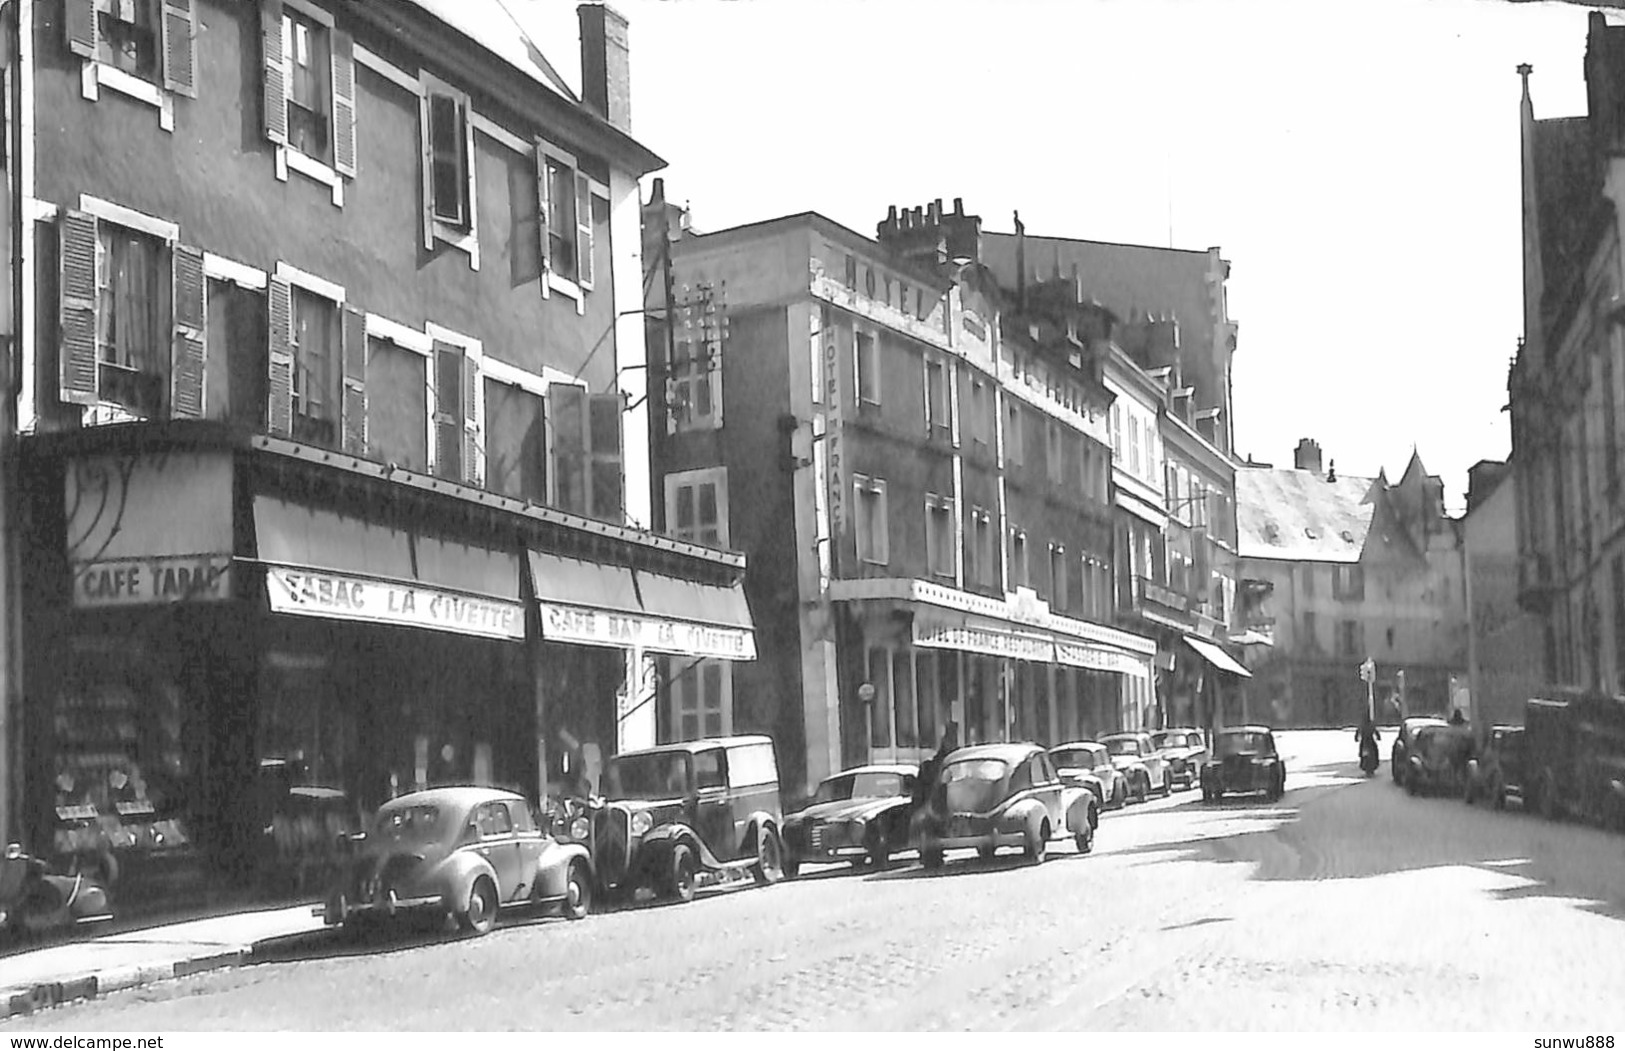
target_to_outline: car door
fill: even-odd
[[[519,875],[519,882],[514,891],[513,898],[523,898],[534,893],[540,859],[549,837],[543,833],[528,803],[522,800],[508,800],[507,805],[514,832]]]
[[[1032,756],[1032,778],[1036,793],[1048,811],[1053,834],[1059,834],[1067,830],[1063,802],[1063,786],[1046,752],[1039,751]]]
[[[721,861],[732,861],[739,855],[740,847],[736,840],[733,815],[728,788],[725,751],[720,747],[697,750],[692,757],[695,828],[707,848]]]
[[[522,879],[519,849],[510,814],[504,801],[496,800],[480,804],[475,810],[474,821],[478,831],[477,853],[491,864],[497,878],[498,901],[505,902],[512,900],[519,885],[524,882],[528,891],[528,880]]]

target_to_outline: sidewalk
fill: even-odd
[[[73,940],[0,957],[0,1020],[43,1008],[209,970],[235,966],[245,961],[260,943],[322,929],[324,923],[309,904],[256,911],[245,911]]]

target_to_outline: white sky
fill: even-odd
[[[872,237],[887,208],[961,196],[989,230],[1010,231],[1016,209],[1030,233],[1157,245],[1221,249],[1232,264],[1229,311],[1240,327],[1234,370],[1237,452],[1288,467],[1298,438],[1315,437],[1343,474],[1399,476],[1415,444],[1459,510],[1471,463],[1507,456],[1506,371],[1522,330],[1517,63],[1532,63],[1531,90],[1538,118],[1583,114],[1586,8],[1564,3],[1487,0],[922,0],[612,0],[630,20],[634,134],[668,161],[667,196],[691,203],[695,225],[707,231],[810,209]],[[579,48],[572,0],[507,0],[562,76],[579,86]]]

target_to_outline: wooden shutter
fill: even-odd
[[[588,513],[588,497],[584,490],[588,483],[586,466],[584,462],[588,411],[586,388],[577,384],[555,382],[547,386],[545,416],[549,461],[549,475],[552,480],[551,503],[563,510],[579,514]]]
[[[267,139],[281,145],[287,145],[287,69],[282,37],[283,7],[281,0],[260,0],[262,38],[264,127]]]
[[[480,446],[480,422],[478,412],[479,401],[477,394],[480,377],[475,359],[465,349],[463,357],[462,409],[463,419],[463,466],[464,480],[472,485],[481,485],[481,475],[479,458]]]
[[[331,58],[333,137],[334,169],[340,174],[355,177],[357,170],[355,64],[353,54],[353,40],[350,34],[334,30],[329,33]]]
[[[434,185],[434,156],[431,93],[426,91],[419,99],[420,119],[420,157],[422,200],[421,216],[423,244],[424,248],[431,251],[435,248]]]
[[[591,396],[589,404],[588,440],[590,455],[590,490],[591,514],[601,519],[619,522],[624,520],[624,485],[622,439],[622,395],[618,392]]]
[[[205,372],[204,335],[206,328],[206,286],[201,249],[176,244],[171,251],[173,308],[171,390],[171,416],[179,418],[201,418],[205,413]]]
[[[343,450],[354,455],[365,456],[368,450],[367,425],[367,404],[365,386],[367,351],[367,335],[365,313],[346,304],[342,309],[343,313],[341,333],[342,383],[341,413]]]
[[[538,229],[540,240],[540,286],[543,299],[550,296],[549,277],[552,271],[550,232],[551,205],[547,158],[542,146],[539,142],[535,148],[538,194]]]
[[[292,434],[294,354],[293,347],[292,289],[288,282],[272,277],[269,282],[268,384],[267,433],[286,437]]]
[[[64,24],[67,43],[71,53],[86,58],[94,57],[100,35],[94,0],[64,0]]]
[[[97,289],[96,258],[99,234],[98,221],[95,216],[67,210],[62,216],[59,228],[59,397],[63,402],[83,405],[94,404],[99,400],[99,376],[97,346]]]
[[[576,190],[576,218],[577,276],[578,284],[584,289],[592,289],[594,282],[593,256],[594,240],[590,183],[587,176],[578,171],[575,176]]]
[[[162,0],[161,19],[161,32],[164,86],[167,90],[196,99],[196,15],[195,0]]]

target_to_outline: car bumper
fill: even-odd
[[[438,895],[403,897],[391,890],[387,895],[373,901],[359,901],[340,895],[321,908],[325,925],[339,925],[359,916],[374,916],[393,917],[400,914],[433,908],[444,908],[443,898]]]
[[[813,863],[834,862],[865,858],[868,854],[867,847],[856,845],[845,845],[819,848],[801,847],[794,848],[794,853],[798,860],[804,863]]]
[[[946,836],[931,836],[925,841],[928,848],[937,850],[974,849],[981,850],[1008,847],[1019,847],[1025,845],[1025,834],[1021,831],[1002,832],[994,830],[979,833],[969,832]]]

